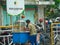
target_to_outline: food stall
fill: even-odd
[[[14,44],[17,43],[23,44],[28,42],[29,35],[29,31],[26,31],[25,29],[26,25],[24,21],[22,20],[18,20],[17,23],[16,21],[14,25],[13,23],[13,42]]]

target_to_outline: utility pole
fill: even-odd
[[[10,25],[12,25],[12,15],[10,15]]]

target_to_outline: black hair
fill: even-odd
[[[30,20],[26,20],[26,23],[30,23]]]

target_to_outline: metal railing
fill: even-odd
[[[60,23],[52,23],[51,26],[51,45],[54,45],[57,41],[56,40],[60,41]]]
[[[11,45],[13,43],[12,39],[12,35],[10,33],[7,35],[0,35],[0,45]],[[12,32],[12,30],[0,30],[0,32]]]
[[[0,42],[1,45],[7,45],[5,44],[11,45],[12,43],[11,44],[12,40],[12,39],[9,38],[13,36],[11,35],[2,35],[1,34],[0,39],[1,37],[3,42]],[[7,41],[6,39],[7,37]],[[11,39],[11,43],[10,41]]]

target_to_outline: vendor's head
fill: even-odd
[[[29,18],[27,21],[26,19],[26,23],[29,24],[30,22]]]

